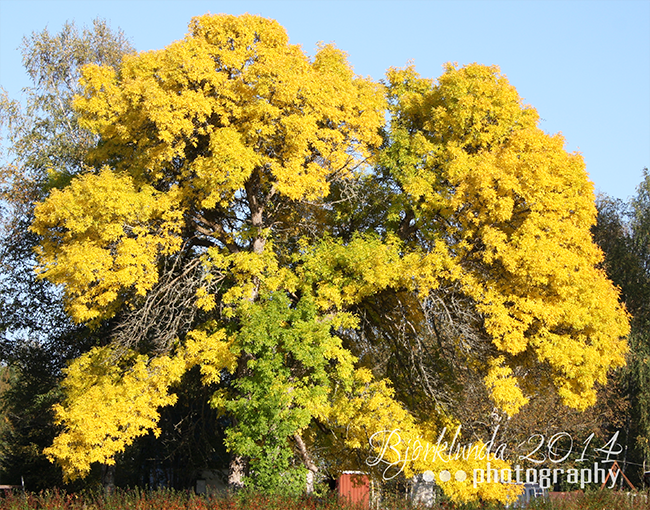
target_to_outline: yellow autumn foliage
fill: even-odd
[[[403,293],[411,317],[426,321],[418,307],[430,296],[461,295],[465,314],[480,324],[480,349],[466,356],[498,408],[513,416],[528,400],[524,363],[545,368],[566,403],[581,410],[595,401],[595,383],[604,383],[608,369],[622,365],[628,324],[617,293],[598,266],[602,256],[589,236],[595,217],[593,190],[580,155],[566,153],[562,136],[548,136],[537,127],[538,117],[496,67],[449,65],[438,82],[420,78],[413,68],[389,70],[387,87],[354,75],[344,52],[323,44],[310,60],[275,21],[252,15],[194,17],[187,36],[163,49],[126,56],[119,71],[92,65],[83,70],[84,93],[74,101],[82,125],[101,140],[87,158],[92,167],[37,205],[32,230],[43,238],[37,254],[40,276],[62,286],[68,313],[77,323],[96,324],[137,308],[155,291],[169,260],[195,263],[191,290],[196,321],[174,335],[172,345],[150,357],[116,347],[96,348],[76,359],[65,372],[65,401],[55,410],[64,430],[46,452],[71,477],[87,474],[93,461],[107,464],[137,437],[157,429],[159,407],[175,403],[171,389],[188,369],[198,366],[205,385],[219,385],[225,370],[231,374],[230,386],[215,391],[210,402],[223,413],[238,413],[253,401],[260,423],[234,430],[227,440],[252,452],[263,451],[265,440],[246,433],[282,429],[287,438],[299,430],[315,444],[328,443],[331,454],[364,451],[379,456],[371,437],[378,432],[399,430],[401,446],[383,450],[382,462],[409,476],[429,470],[468,473],[487,468],[507,469],[504,459],[434,454],[403,460],[401,447],[435,443],[457,424],[450,409],[440,408],[427,420],[398,400],[392,383],[360,365],[356,354],[366,346],[347,345],[362,320],[355,313],[376,294]],[[473,484],[459,476],[442,487],[455,500],[510,499],[517,489],[496,483]],[[338,211],[341,201],[363,210],[363,198],[330,198],[329,192],[354,194],[373,179],[386,198],[386,211]],[[385,125],[386,104],[390,105],[390,126]],[[350,224],[335,224],[345,215]],[[321,435],[314,421],[327,428]],[[474,453],[486,448],[478,441]]]
[[[85,93],[75,101],[82,126],[98,134],[102,140],[89,158],[100,166],[110,160],[114,169],[81,176],[63,191],[56,190],[37,208],[32,229],[44,238],[39,253],[41,275],[63,286],[70,315],[79,322],[112,316],[132,290],[141,296],[156,283],[155,265],[159,257],[178,251],[182,240],[175,235],[184,227],[199,231],[220,246],[245,243],[249,236],[265,237],[259,230],[236,233],[218,223],[226,209],[238,209],[242,195],[260,194],[259,204],[278,194],[288,201],[318,199],[327,195],[331,180],[350,178],[381,142],[379,131],[384,121],[384,97],[380,85],[354,75],[343,52],[329,45],[321,47],[312,62],[297,45],[290,45],[285,31],[277,22],[255,16],[205,16],[193,18],[188,36],[162,50],[125,56],[119,75],[113,69],[92,65],[84,68],[82,82]]]
[[[275,21],[255,16],[205,16],[192,19],[188,36],[164,49],[125,57],[119,76],[105,68],[88,66],[84,72],[85,95],[76,100],[76,107],[82,115],[82,125],[100,134],[106,142],[93,155],[100,162],[118,153],[117,169],[128,168],[131,174],[150,181],[171,178],[179,184],[184,202],[209,210],[218,205],[229,206],[256,168],[264,168],[263,181],[272,182],[276,192],[293,200],[312,199],[326,195],[331,177],[346,177],[368,154],[368,147],[380,144],[379,129],[383,122],[384,98],[378,85],[371,81],[355,77],[343,52],[329,45],[322,47],[311,62],[297,45],[290,45],[285,30]]]
[[[147,185],[136,186],[128,175],[120,175],[104,167],[98,174],[89,173],[73,179],[69,186],[62,190],[54,189],[43,203],[37,205],[31,229],[44,238],[38,249],[40,275],[55,283],[64,285],[67,309],[72,318],[79,323],[113,315],[127,294],[144,295],[158,280],[157,262],[160,256],[178,251],[182,241],[180,235],[182,215],[178,207],[178,195],[174,189],[162,194]]]
[[[510,417],[517,413],[529,400],[523,393],[517,384],[517,380],[513,375],[512,368],[504,364],[504,356],[490,360],[490,367],[487,375],[485,378],[485,383],[495,404],[501,409]]]
[[[174,355],[158,356],[151,358],[131,352],[125,353],[111,347],[95,348],[73,361],[65,371],[63,386],[66,401],[54,408],[57,422],[65,425],[65,431],[55,438],[53,445],[43,452],[52,460],[59,462],[68,480],[88,475],[92,463],[113,464],[115,454],[121,452],[138,437],[152,432],[158,437],[159,408],[175,404],[177,398],[171,389],[188,369],[198,365],[206,385],[220,382],[223,369],[233,372],[236,365],[236,357],[231,351],[232,342],[228,340],[223,330],[211,332],[202,329],[190,331],[183,347]]]
[[[145,356],[133,354],[122,358],[122,363],[116,363],[117,354],[112,348],[94,348],[74,361],[65,371],[63,386],[66,396],[64,403],[55,407],[56,421],[65,425],[65,430],[55,438],[53,445],[45,449],[44,453],[52,460],[56,460],[62,467],[66,478],[70,480],[88,474],[92,463],[113,464],[115,454],[120,452],[136,438],[151,432],[158,435],[159,407],[173,404],[177,397],[169,392],[169,387],[180,379],[185,370],[185,360],[166,356],[149,359]]]
[[[437,83],[419,77],[413,68],[388,70],[393,108],[393,146],[387,150],[387,162],[404,192],[404,206],[413,209],[421,234],[428,238],[432,252],[447,252],[447,280],[459,282],[483,317],[485,329],[506,365],[522,354],[549,365],[558,390],[566,404],[582,410],[595,402],[595,383],[604,383],[609,369],[623,365],[629,327],[626,313],[618,301],[618,292],[598,266],[603,256],[592,240],[590,230],[596,219],[595,199],[582,157],[565,151],[563,137],[544,134],[537,125],[538,115],[532,107],[526,106],[498,68],[474,64],[462,68],[450,64]],[[523,402],[515,376],[511,376],[511,399],[505,398],[504,380],[499,385],[500,401]],[[441,283],[435,277],[428,284],[434,288]]]
[[[343,469],[356,469],[355,457],[346,457],[341,451],[360,451],[366,453],[365,468],[372,470],[379,479],[390,480],[401,474],[408,478],[427,472],[440,474],[446,472],[454,475],[447,479],[438,479],[437,483],[447,496],[458,502],[474,501],[480,499],[506,502],[514,500],[520,491],[520,487],[495,480],[487,481],[485,474],[488,469],[500,471],[510,469],[510,464],[498,455],[493,445],[489,446],[480,441],[461,447],[462,438],[452,438],[459,424],[443,413],[424,422],[418,422],[408,410],[394,398],[395,393],[388,380],[375,380],[370,370],[361,367],[355,371],[352,383],[348,388],[338,386],[333,394],[330,406],[315,412],[315,417],[323,422],[336,437],[331,446],[329,462]],[[479,472],[483,473],[480,483],[477,482]]]
[[[195,366],[199,366],[202,376],[203,383],[206,385],[220,383],[223,369],[233,374],[235,369],[237,360],[236,356],[231,350],[233,342],[227,338],[226,332],[222,329],[217,329],[215,332],[205,328],[192,330],[187,333],[187,338],[184,344],[183,349],[182,357],[186,360],[188,367]]]

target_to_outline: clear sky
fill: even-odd
[[[569,151],[581,151],[597,190],[625,200],[633,194],[645,167],[650,167],[650,0],[544,0],[477,1],[409,0],[251,1],[147,0],[0,0],[0,84],[12,97],[19,98],[21,88],[30,85],[22,67],[19,48],[23,36],[47,28],[55,34],[65,21],[75,21],[80,28],[98,17],[106,19],[113,28],[122,28],[137,50],[159,49],[184,36],[191,17],[207,13],[258,14],[278,20],[286,29],[292,43],[298,43],[312,56],[318,41],[333,42],[347,53],[358,74],[382,80],[387,67],[402,67],[412,60],[423,77],[438,78],[445,62],[497,64],[526,101],[540,112],[542,129],[550,133],[563,132]]]

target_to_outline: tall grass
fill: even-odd
[[[321,498],[268,496],[249,494],[234,496],[211,497],[199,496],[190,493],[166,490],[146,491],[136,490],[119,490],[110,495],[90,492],[78,493],[68,493],[56,490],[42,492],[38,494],[17,492],[0,497],[0,510],[199,510],[352,510],[354,507],[338,501],[334,498]],[[650,510],[650,498],[646,499],[642,496],[630,497],[625,494],[606,491],[598,491],[582,495],[569,500],[534,500],[528,508],[534,510]],[[480,503],[461,505],[448,502],[439,502],[433,506],[431,510],[502,510],[504,506]],[[421,510],[426,507],[412,504],[402,497],[384,498],[379,508],[383,510]]]

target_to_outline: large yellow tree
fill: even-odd
[[[449,64],[437,84],[419,77],[413,68],[388,71],[392,107],[391,142],[383,160],[400,190],[393,207],[402,214],[401,231],[404,241],[427,248],[428,252],[443,251],[453,261],[446,282],[472,304],[481,332],[459,334],[458,342],[488,357],[487,385],[492,388],[494,400],[514,412],[527,400],[518,388],[527,381],[517,375],[531,372],[531,365],[541,364],[566,404],[582,410],[595,402],[595,384],[605,382],[608,369],[622,365],[629,325],[624,311],[618,302],[618,293],[599,266],[603,255],[592,240],[590,230],[596,218],[593,188],[580,155],[566,153],[561,135],[550,136],[539,130],[537,111],[526,105],[498,69],[474,64],[461,68]],[[490,339],[487,350],[479,348],[482,336]]]
[[[73,476],[87,474],[92,462],[108,463],[138,436],[156,430],[159,406],[174,403],[173,388],[187,370],[199,365],[204,384],[218,387],[210,403],[231,418],[226,441],[232,455],[230,483],[243,485],[249,461],[257,477],[247,479],[266,491],[304,471],[318,472],[318,458],[336,466],[336,451],[368,452],[371,434],[389,427],[401,428],[405,443],[421,438],[434,442],[440,431],[455,424],[453,403],[460,371],[488,390],[496,406],[511,416],[523,406],[542,373],[546,388],[559,393],[568,405],[583,408],[594,402],[594,384],[604,382],[608,369],[622,364],[628,323],[613,287],[596,267],[601,257],[588,232],[595,217],[593,193],[579,155],[565,153],[562,140],[540,132],[535,111],[525,105],[497,69],[481,66],[449,67],[437,83],[420,78],[412,68],[389,71],[387,87],[354,75],[342,51],[326,45],[310,60],[275,21],[247,15],[195,17],[186,38],[162,50],[126,56],[119,70],[90,65],[83,72],[84,93],[75,103],[82,125],[96,133],[99,141],[88,157],[89,169],[38,205],[32,229],[42,237],[39,254],[41,276],[63,286],[68,313],[79,323],[114,322],[114,337],[71,364],[65,380],[66,402],[56,410],[64,430],[47,453]],[[443,487],[456,499],[509,497],[501,484],[478,485],[458,478]],[[434,458],[404,467],[405,475],[444,465]],[[471,472],[485,459],[460,459],[455,467]],[[406,391],[405,371],[417,375],[420,389]],[[337,465],[348,468],[355,457],[346,455]],[[293,451],[305,469],[294,469]]]

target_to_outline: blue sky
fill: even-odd
[[[184,36],[191,17],[205,13],[258,14],[278,20],[287,30],[291,42],[300,44],[312,56],[318,41],[333,42],[348,53],[356,73],[379,80],[390,66],[402,67],[412,60],[423,77],[438,78],[445,62],[497,64],[527,103],[535,107],[542,117],[541,128],[550,133],[563,132],[569,151],[581,151],[597,190],[625,200],[633,194],[645,167],[650,167],[650,0],[595,1],[591,0],[553,0],[467,1],[419,0],[385,1],[369,0],[291,1],[115,0],[0,0],[0,84],[12,97],[19,98],[21,88],[29,85],[18,50],[23,36],[46,28],[56,33],[67,19],[82,27],[98,17],[108,20],[113,28],[122,28],[137,50],[159,49]]]

